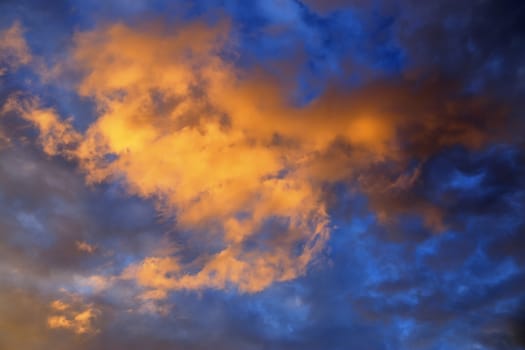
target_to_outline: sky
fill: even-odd
[[[250,0],[89,0],[1,0],[0,5],[0,350],[129,350],[280,349],[453,350],[525,350],[525,52],[525,2],[513,0]]]

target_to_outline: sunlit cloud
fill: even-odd
[[[51,314],[47,319],[47,326],[52,329],[63,329],[68,330],[80,335],[96,333],[97,329],[93,327],[93,323],[100,311],[95,308],[90,304],[78,309],[73,309],[71,305],[59,300],[54,300],[50,306],[52,310]]]
[[[71,61],[62,63],[83,73],[78,85],[78,94],[94,99],[99,116],[84,133],[74,130],[71,118],[63,119],[51,108],[41,109],[37,99],[10,98],[3,109],[17,111],[39,129],[41,143],[46,154],[64,156],[79,163],[89,183],[123,180],[129,194],[155,200],[159,211],[168,217],[176,217],[178,229],[191,232],[192,238],[202,243],[202,251],[190,261],[182,261],[177,255],[151,256],[124,269],[120,278],[134,281],[147,291],[141,296],[159,300],[174,290],[224,289],[233,286],[243,292],[258,292],[279,281],[288,281],[305,274],[312,261],[319,257],[330,234],[330,223],[323,192],[324,184],[358,178],[363,190],[373,197],[394,191],[409,191],[417,179],[418,171],[408,174],[402,172],[394,179],[381,179],[371,168],[390,161],[400,170],[413,158],[423,160],[439,148],[458,143],[477,148],[487,139],[484,131],[462,117],[462,113],[483,109],[488,103],[469,99],[449,103],[442,112],[450,116],[445,120],[426,109],[438,104],[441,91],[422,90],[419,100],[414,100],[407,87],[380,85],[348,93],[329,91],[303,108],[290,105],[277,79],[254,72],[242,72],[222,57],[224,52],[236,48],[227,23],[212,27],[197,23],[173,30],[168,27],[145,25],[140,31],[121,24],[104,26],[93,31],[76,33]],[[425,217],[425,223],[437,231],[444,228],[439,211],[428,204],[404,208],[387,208],[380,201],[377,205],[378,219],[387,223],[392,211],[416,210]],[[77,242],[77,249],[92,253],[92,246]],[[433,144],[425,145],[426,137],[438,136]]]
[[[222,237],[222,248],[216,253],[202,251],[209,256],[201,262],[201,270],[195,275],[188,274],[176,257],[162,258],[152,257],[137,266],[131,266],[123,273],[127,278],[135,271],[134,277],[140,286],[171,290],[181,289],[224,288],[231,283],[246,292],[260,291],[274,282],[292,279],[304,273],[309,262],[319,253],[328,237],[328,219],[317,189],[296,169],[303,161],[304,153],[269,146],[269,134],[258,135],[257,127],[248,125],[238,118],[251,119],[243,113],[226,117],[215,105],[214,91],[235,77],[234,70],[217,54],[224,46],[220,38],[227,34],[227,27],[210,28],[200,25],[190,26],[169,37],[151,29],[142,34],[120,24],[94,32],[77,35],[77,46],[74,52],[75,62],[86,72],[78,93],[95,97],[101,114],[83,136],[51,110],[41,110],[32,102],[10,101],[4,108],[16,109],[39,128],[41,141],[45,151],[51,155],[60,154],[79,161],[89,182],[124,178],[130,193],[157,199],[160,210],[167,215],[176,215],[179,228],[194,231],[194,235]],[[247,240],[254,237],[263,245],[254,249],[246,249]],[[271,232],[265,232],[272,221],[277,223]],[[107,161],[113,155],[114,161]]]
[[[263,349],[357,349],[510,348],[516,344],[524,287],[524,203],[523,93],[523,12],[516,3],[490,0],[480,2],[389,0],[162,1],[63,1],[42,3],[28,0],[0,0],[0,159],[0,349]]]

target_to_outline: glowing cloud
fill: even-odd
[[[323,247],[328,235],[328,219],[317,189],[292,168],[302,161],[303,153],[268,147],[265,135],[256,135],[257,125],[245,129],[246,122],[237,119],[251,117],[243,114],[233,115],[227,120],[209,95],[236,75],[217,53],[223,47],[228,28],[224,25],[213,29],[200,25],[190,26],[173,35],[164,34],[158,29],[143,34],[121,25],[116,25],[95,32],[79,34],[76,39],[75,64],[86,73],[79,87],[79,94],[95,97],[101,115],[83,136],[73,130],[68,121],[61,121],[54,111],[38,108],[34,102],[9,101],[5,108],[17,110],[40,130],[40,140],[49,155],[61,154],[79,161],[90,182],[124,178],[130,193],[157,199],[159,208],[168,215],[176,214],[179,227],[194,233],[197,239],[213,235],[222,247],[217,252],[203,250],[203,255],[191,264],[201,264],[199,273],[190,274],[176,257],[161,258],[152,257],[139,264],[127,267],[122,278],[134,278],[140,286],[157,290],[223,288],[233,285],[246,292],[260,291],[275,281],[289,280],[304,273],[308,264]],[[245,248],[250,237],[262,245],[253,249]],[[268,233],[267,225],[273,221],[278,222]],[[165,295],[162,291],[145,295]],[[110,154],[116,159],[108,162]],[[283,170],[291,171],[281,176]]]
[[[76,334],[89,334],[96,333],[97,329],[93,327],[93,323],[100,311],[92,306],[91,305],[85,306],[77,310],[72,306],[60,300],[55,300],[50,304],[53,314],[47,318],[47,326],[52,329],[65,329],[73,332]]]
[[[235,287],[244,292],[259,292],[275,282],[291,280],[305,273],[308,266],[323,249],[329,236],[329,219],[322,189],[324,184],[348,179],[386,160],[404,164],[414,155],[430,154],[433,147],[441,147],[459,142],[474,147],[482,143],[485,136],[468,121],[458,118],[465,110],[484,109],[485,104],[474,101],[446,105],[447,120],[427,112],[428,106],[439,103],[439,93],[424,91],[415,98],[409,89],[396,86],[371,86],[353,94],[340,94],[329,91],[306,107],[300,108],[291,106],[276,79],[252,72],[241,72],[223,58],[223,53],[235,46],[229,40],[229,27],[225,23],[213,28],[195,23],[174,32],[159,25],[137,29],[118,24],[76,35],[72,61],[64,64],[82,72],[77,93],[95,100],[98,116],[83,135],[72,128],[70,120],[62,120],[53,109],[41,109],[35,101],[10,100],[4,108],[17,110],[40,130],[40,139],[44,149],[50,155],[60,154],[78,162],[89,183],[122,180],[130,194],[155,199],[159,210],[167,216],[176,216],[178,228],[191,234],[202,246],[200,253],[189,262],[176,255],[150,257],[125,269],[119,278],[134,281],[145,290],[142,299],[163,299],[171,290]],[[432,208],[426,208],[429,226],[440,227],[439,216]],[[363,189],[373,195],[382,191],[363,182]],[[422,143],[437,133],[441,133],[432,147]],[[53,324],[66,326],[68,319],[54,319]],[[402,143],[399,137],[400,133],[406,134]]]

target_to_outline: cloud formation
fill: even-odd
[[[19,22],[15,22],[8,28],[0,31],[0,76],[4,75],[8,69],[14,69],[27,64],[31,61],[31,54],[29,49],[23,36],[23,30],[21,25]]]
[[[437,6],[415,2],[285,1],[213,4],[206,1],[141,4],[131,7],[118,3],[58,2],[46,9],[26,1],[0,3],[0,18],[11,24],[1,31],[0,49],[0,289],[0,326],[0,347],[23,349],[46,348],[264,349],[369,348],[373,349],[508,348],[519,346],[519,307],[523,294],[523,153],[519,72],[518,31],[504,30],[513,40],[495,41],[482,29],[487,22],[499,28],[502,7],[490,1],[472,7],[443,0]],[[445,48],[463,40],[470,54]],[[33,303],[35,317],[29,320],[26,316]],[[496,16],[482,20],[492,8]],[[18,337],[25,328],[32,337]]]
[[[47,324],[50,329],[66,329],[78,334],[88,334],[97,332],[92,323],[100,311],[96,309],[90,304],[79,310],[74,310],[72,306],[60,300],[55,300],[50,305],[53,314],[47,318]]]
[[[498,110],[482,99],[457,97],[441,107],[438,100],[445,93],[454,93],[436,84],[420,87],[416,99],[407,86],[391,86],[387,83],[374,84],[357,92],[338,93],[330,90],[304,107],[293,107],[280,90],[277,79],[238,70],[220,55],[235,46],[228,41],[228,24],[211,27],[196,23],[176,30],[150,25],[138,30],[119,24],[76,35],[71,62],[64,63],[82,72],[77,93],[94,99],[99,115],[83,134],[74,130],[70,120],[62,120],[53,109],[41,109],[36,101],[10,100],[4,108],[17,110],[38,128],[44,151],[50,155],[61,155],[79,162],[88,182],[123,180],[130,194],[156,199],[159,209],[166,215],[176,215],[178,228],[189,231],[198,240],[212,240],[215,244],[204,247],[191,261],[181,262],[177,256],[151,257],[126,269],[122,278],[134,278],[140,286],[158,291],[151,295],[165,295],[166,290],[213,288],[225,288],[231,283],[244,292],[258,292],[275,282],[293,279],[304,274],[309,263],[322,251],[329,236],[329,219],[323,199],[322,184],[347,180],[376,165],[391,161],[402,167],[412,158],[422,161],[441,148],[460,143],[470,147],[480,147],[488,137],[484,132],[495,123]],[[424,202],[421,207],[428,225],[441,228],[439,213]],[[378,189],[377,176],[372,186],[361,180],[364,190],[370,195],[379,190],[384,207],[385,189]],[[404,211],[397,201],[394,207],[378,213],[383,218],[394,210]],[[400,176],[391,186],[402,189],[408,185]]]

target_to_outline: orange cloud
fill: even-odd
[[[464,117],[466,112],[481,111],[487,106],[481,101],[458,101],[443,106],[439,91],[422,90],[416,94],[406,86],[372,85],[357,91],[342,93],[333,88],[307,106],[299,108],[290,105],[278,79],[251,72],[241,72],[223,58],[222,51],[234,47],[228,40],[229,28],[225,23],[213,28],[198,23],[173,31],[159,26],[136,29],[119,24],[76,35],[71,65],[83,73],[77,93],[94,99],[99,115],[84,134],[74,131],[69,120],[62,120],[52,109],[42,109],[34,102],[25,103],[13,98],[5,108],[17,110],[40,130],[40,141],[48,155],[60,154],[78,161],[89,183],[123,179],[130,194],[155,199],[160,211],[168,215],[176,215],[179,228],[192,232],[204,249],[193,262],[182,262],[176,254],[167,256],[154,255],[126,268],[120,278],[134,281],[145,290],[143,298],[162,299],[172,290],[235,287],[244,292],[258,292],[278,281],[291,280],[305,273],[308,266],[323,250],[330,233],[323,185],[363,175],[376,164],[387,161],[400,163],[400,169],[413,156],[426,156],[436,149],[457,143],[475,147],[485,142],[483,130]],[[382,190],[361,181],[380,213],[384,207],[375,202]],[[439,226],[439,214],[428,206],[428,226]],[[415,179],[403,181],[405,190]]]
[[[60,311],[64,311],[69,308],[69,305],[66,303],[60,300],[54,300],[50,305],[53,310]]]
[[[157,198],[161,208],[169,213],[175,212],[180,228],[218,234],[226,247],[208,260],[197,274],[188,275],[175,258],[148,258],[140,265],[129,267],[123,275],[133,277],[140,286],[171,290],[179,289],[224,288],[230,283],[247,292],[259,291],[276,281],[294,278],[303,273],[308,263],[327,237],[327,218],[319,199],[319,192],[306,181],[293,174],[279,178],[277,174],[299,160],[287,158],[286,151],[269,148],[257,125],[245,124],[251,116],[240,113],[229,115],[230,120],[223,120],[224,108],[217,102],[225,97],[215,95],[220,85],[233,94],[242,91],[227,83],[235,78],[235,70],[217,54],[225,45],[226,26],[211,28],[195,25],[183,29],[174,35],[165,35],[157,29],[144,34],[118,24],[100,31],[78,35],[75,60],[87,74],[79,86],[79,93],[94,97],[102,114],[89,129],[75,152],[91,182],[123,176],[131,193]],[[268,247],[269,251],[258,251],[245,254],[242,245],[247,238],[262,229],[265,222],[274,217],[285,217],[290,221],[280,234],[292,237],[285,247]],[[299,257],[291,257],[294,246],[302,241],[311,242]],[[116,155],[116,161],[109,163],[100,159],[106,154]],[[242,211],[248,214],[244,219],[236,218]]]
[[[47,318],[47,326],[52,329],[64,329],[69,330],[79,335],[96,333],[97,329],[92,324],[100,312],[99,310],[90,305],[85,306],[79,309],[74,308],[72,305],[60,300],[54,300],[50,306],[54,314]]]
[[[17,95],[12,95],[6,102],[2,108],[1,112],[4,113],[11,111],[16,111],[25,119],[31,122],[40,132],[40,141],[45,152],[50,155],[59,155],[73,157],[69,148],[80,141],[80,134],[75,131],[71,125],[69,120],[64,121],[60,119],[55,110],[50,108],[46,109],[39,108],[38,100],[34,98],[28,99],[24,99]]]

